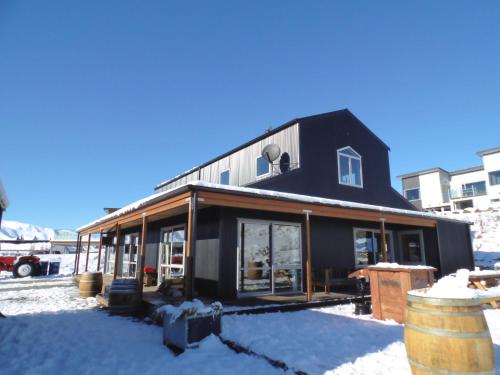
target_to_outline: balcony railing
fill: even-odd
[[[469,188],[457,189],[450,189],[448,193],[450,199],[454,199],[472,197],[484,195],[486,195],[486,190],[482,188],[477,188],[473,186],[473,187]]]

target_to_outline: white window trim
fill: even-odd
[[[228,181],[228,185],[230,185],[231,174],[230,169],[231,168],[226,168],[228,169],[222,170],[219,174],[219,184],[222,184],[221,179],[222,174],[226,172],[228,172],[229,179]]]
[[[338,175],[338,180],[339,184],[352,187],[361,188],[361,190],[364,186],[363,179],[363,163],[362,156],[357,152],[350,146],[346,146],[339,149],[337,149],[337,153]],[[349,160],[349,176],[352,176],[352,164],[350,159],[356,159],[356,157],[342,153],[342,151],[348,149],[352,150],[357,156],[358,156],[360,164],[360,179],[361,183],[360,185],[342,182],[340,167],[340,155],[341,155],[348,158]]]
[[[181,268],[184,275],[186,262],[185,256],[186,258],[186,248],[187,242],[186,237],[187,233],[186,230],[187,224],[179,224],[179,225],[160,227],[160,238],[158,244],[157,260],[156,264],[158,277],[157,280],[157,286],[161,285],[160,280],[160,269],[161,265],[160,260],[160,253],[161,249],[160,248],[164,243],[163,241],[165,232],[174,231],[180,229],[184,229],[184,237],[183,244],[184,248],[183,257],[183,265],[174,267],[175,268]]]
[[[423,232],[422,230],[406,230],[404,231],[400,231],[398,234],[399,243],[400,247],[400,254],[402,263],[408,265],[426,265],[425,250],[425,246]],[[404,261],[402,245],[402,235],[406,235],[404,234],[418,234],[419,236],[421,253],[421,257],[422,261],[420,262],[412,262]]]
[[[272,169],[270,164],[266,161],[266,162],[268,166],[268,172],[264,174],[260,175],[258,175],[258,159],[261,158],[265,160],[260,154],[259,156],[257,156],[255,160],[256,174],[256,180],[259,180],[267,177],[271,175],[271,171]]]
[[[404,191],[404,196],[407,200],[411,202],[414,201],[421,200],[420,191],[420,187],[416,188],[414,188],[406,189]],[[408,199],[407,196],[406,192],[411,190],[418,190],[419,192],[418,196],[420,196],[416,199]]]
[[[375,233],[379,233],[382,232],[378,229],[368,228],[353,227],[353,247],[355,263],[355,269],[358,269],[367,267],[371,265],[372,264],[362,265],[358,265],[357,257],[356,244],[356,232],[361,231],[367,231]],[[385,230],[385,233],[389,235],[390,237],[390,249],[388,245],[388,249],[389,261],[392,262],[394,261],[394,240],[393,231],[391,230]]]

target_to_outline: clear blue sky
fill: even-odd
[[[399,190],[398,174],[438,166],[453,170],[480,164],[475,151],[500,145],[500,1],[492,1],[340,1],[123,1],[25,1],[1,0],[0,5],[0,174],[12,203],[4,218],[59,228],[75,228],[102,215],[103,206],[119,207],[150,194],[157,183],[219,154],[293,118],[347,107],[390,146],[393,184]]]

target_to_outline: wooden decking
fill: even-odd
[[[356,302],[360,302],[364,299],[357,294],[328,292],[313,293],[313,301],[307,302],[306,293],[287,295],[273,295],[259,296],[227,300],[222,300],[225,315],[236,314],[251,314],[271,312],[295,311],[309,308],[320,307]],[[145,288],[143,295],[143,301],[146,305],[148,311],[151,313],[157,308],[163,305],[168,304],[179,305],[186,300],[182,297],[168,297],[156,291],[156,287]],[[204,303],[209,304],[217,300],[212,298],[202,297],[196,297]]]

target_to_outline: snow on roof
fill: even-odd
[[[348,201],[290,193],[244,187],[217,184],[196,180],[160,193],[156,193],[132,203],[112,213],[77,228],[78,233],[90,227],[107,221],[161,200],[166,197],[171,195],[176,191],[184,190],[188,187],[192,187],[207,188],[221,191],[237,193],[242,193],[280,199],[296,201],[306,203],[318,204],[332,206],[370,210],[379,212],[399,214],[452,221],[464,223],[468,223],[468,221],[459,219],[443,218],[443,216],[428,212],[416,211],[402,209]]]
[[[0,181],[0,209],[4,209],[5,210],[9,205],[9,201],[6,192],[2,183],[1,178]]]

